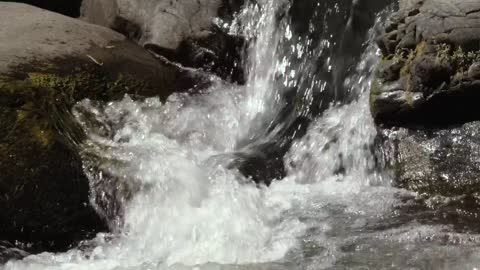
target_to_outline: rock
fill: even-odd
[[[35,6],[44,9],[59,13],[68,16],[76,18],[80,16],[80,11],[82,3],[82,0],[67,0],[69,1],[61,0],[8,0],[4,2],[16,2],[23,3]]]
[[[240,12],[245,3],[245,0],[222,0],[222,3],[218,11],[218,16],[223,20],[229,22],[233,20],[236,13]]]
[[[382,59],[371,92],[371,107],[372,113],[377,123],[384,123],[390,125],[433,125],[460,124],[480,119],[480,112],[477,108],[476,100],[480,97],[480,80],[478,76],[477,67],[480,60],[480,1],[450,0],[410,0],[400,2],[401,9],[392,16],[380,32],[377,42],[382,51]]]
[[[181,42],[180,46],[175,51],[166,50],[154,44],[146,44],[145,48],[154,53],[162,56],[173,62],[179,63],[186,67],[200,69],[215,74],[225,80],[242,84],[245,83],[246,75],[242,61],[242,57],[246,52],[247,42],[244,37],[227,34],[222,29],[214,27],[211,33],[201,38],[189,38]]]
[[[461,196],[480,196],[480,143],[480,122],[472,122],[458,127],[453,128],[430,130],[420,130],[400,128],[389,130],[385,129],[382,131],[383,151],[386,155],[388,165],[395,175],[395,184],[400,187],[429,195],[438,195],[450,197]]]
[[[133,40],[138,41],[142,36],[142,29],[140,25],[141,20],[138,22],[134,22],[132,18],[127,18],[123,15],[117,14],[119,11],[119,9],[116,1],[85,0],[82,4],[81,9],[82,19],[88,22],[110,28],[116,31],[125,35]]]
[[[78,147],[83,141],[84,134],[71,115],[71,108],[77,101],[87,98],[95,100],[111,100],[121,98],[127,93],[135,97],[158,96],[165,99],[176,88],[178,80],[183,82],[185,74],[173,67],[161,64],[140,46],[128,40],[122,35],[105,28],[23,4],[0,2],[0,101],[0,201],[0,239],[12,242],[17,241],[31,243],[32,250],[63,250],[81,240],[93,236],[100,231],[108,230],[105,223],[94,210],[89,201],[89,181],[85,175]]]
[[[84,20],[107,27],[116,29],[125,32],[125,30],[118,27],[119,21],[128,22],[129,25],[133,25],[140,26],[141,30],[140,44],[154,44],[165,49],[175,50],[180,46],[181,42],[189,38],[194,38],[203,37],[208,34],[213,20],[217,15],[222,3],[220,0],[178,1],[158,0],[160,1],[144,0],[131,1],[129,0],[84,0],[82,7],[82,16]]]
[[[205,0],[199,1],[157,1],[145,0],[133,2],[124,0],[109,1],[103,0],[85,0],[82,6],[83,19],[89,22],[104,26],[109,27],[129,37],[156,54],[173,62],[179,63],[185,67],[200,69],[216,74],[223,79],[243,84],[245,77],[241,57],[242,53],[246,47],[246,41],[244,37],[228,34],[227,30],[213,23],[215,19],[224,22],[232,19],[232,14],[240,9],[244,1],[209,1]]]
[[[12,244],[8,242],[0,240],[0,264],[4,264],[8,261],[12,259],[17,259],[19,260],[29,255],[30,254]]]
[[[480,2],[459,0],[400,0],[400,10],[391,17],[379,32],[377,43],[382,53],[382,58],[377,68],[370,95],[371,109],[379,130],[377,149],[383,156],[380,163],[392,171],[394,176],[394,185],[423,194],[427,201],[444,198],[452,201],[456,213],[466,213],[472,217],[478,215],[480,192],[480,181],[478,177],[480,173],[480,114],[477,103],[480,97]]]

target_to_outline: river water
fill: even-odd
[[[244,64],[249,73],[246,85],[231,84],[212,76],[212,85],[198,94],[178,93],[162,103],[157,97],[137,102],[128,97],[120,101],[104,104],[88,100],[78,103],[73,112],[88,134],[88,140],[81,148],[86,170],[91,180],[92,202],[109,222],[112,234],[102,234],[65,253],[32,255],[19,261],[11,261],[0,268],[7,270],[32,269],[86,269],[90,270],[177,269],[473,269],[477,263],[480,235],[455,231],[449,225],[424,222],[417,217],[428,211],[428,207],[418,206],[418,196],[407,191],[393,188],[388,171],[384,171],[372,148],[377,133],[369,111],[368,93],[375,64],[378,60],[378,52],[372,41],[373,30],[366,34],[361,56],[356,60],[340,62],[356,64],[348,69],[340,69],[332,51],[342,42],[334,28],[328,29],[335,20],[348,18],[340,3],[316,3],[305,25],[296,25],[291,10],[295,8],[290,1],[283,0],[258,0],[245,6],[227,26],[231,33],[246,35],[250,42]],[[260,149],[270,141],[291,139],[282,158],[285,174],[279,179],[274,179],[269,187],[254,183],[240,172],[235,164],[241,163],[245,156],[261,156]],[[285,132],[299,118],[308,122],[308,128]],[[376,15],[378,24],[393,11],[391,7]],[[336,74],[343,74],[341,88],[334,87]],[[348,98],[338,100],[338,91],[346,91]]]

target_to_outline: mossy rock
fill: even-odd
[[[480,150],[478,146],[480,113],[478,102],[480,98],[480,11],[480,1],[446,0],[400,0],[400,10],[393,14],[380,30],[377,40],[382,56],[370,91],[371,111],[379,131],[377,150],[386,157],[385,168],[393,173],[393,185],[423,194],[428,198],[439,196],[454,198],[477,198],[480,193],[480,184],[478,176],[480,172],[479,159]],[[478,201],[473,206],[478,213]]]
[[[379,63],[379,70],[385,71],[376,74],[376,79],[381,83],[373,85],[371,93],[371,111],[377,123],[381,124],[403,126],[424,126],[428,125],[438,127],[464,123],[480,119],[477,101],[480,97],[480,77],[475,70],[480,63],[480,16],[478,12],[480,8],[480,2],[476,1],[448,0],[400,0],[400,10],[390,17],[378,36],[377,43],[382,52],[383,61]]]
[[[22,4],[1,2],[0,7],[1,38],[0,58],[0,168],[0,240],[27,242],[31,251],[57,251],[64,250],[79,241],[93,236],[98,232],[108,230],[106,223],[96,212],[90,202],[89,181],[85,174],[78,147],[84,142],[85,135],[70,113],[75,103],[86,98],[107,101],[119,99],[128,94],[135,98],[157,96],[164,99],[177,88],[179,80],[186,89],[189,83],[185,73],[172,66],[162,64],[142,48],[119,34],[108,29]]]

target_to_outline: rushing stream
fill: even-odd
[[[227,27],[232,33],[245,35],[251,41],[245,57],[245,65],[249,75],[245,85],[230,84],[213,77],[213,85],[197,94],[177,93],[162,103],[157,97],[137,102],[128,97],[120,101],[106,104],[85,100],[75,106],[74,115],[88,133],[88,141],[82,146],[85,168],[91,180],[92,202],[109,222],[113,234],[102,234],[65,253],[58,254],[44,253],[9,262],[0,269],[83,269],[87,270],[176,269],[473,269],[478,260],[480,235],[456,232],[446,225],[421,223],[408,210],[415,205],[415,194],[391,187],[389,174],[380,170],[381,164],[371,149],[377,133],[369,111],[368,93],[375,64],[378,60],[378,52],[371,39],[363,43],[364,52],[352,69],[342,71],[333,53],[339,42],[335,29],[328,29],[332,21],[346,16],[338,5],[324,5],[318,1],[309,20],[299,27],[290,14],[292,3],[286,0],[259,0],[246,6]],[[266,144],[270,148],[289,146],[281,158],[284,166],[282,179],[274,179],[270,186],[254,183],[240,172],[237,165],[252,156],[261,156]],[[377,14],[379,24],[391,10]],[[341,74],[345,75],[339,88],[336,80]],[[309,125],[295,125],[298,118]],[[366,36],[374,37],[373,29]]]

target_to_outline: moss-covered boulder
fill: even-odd
[[[83,133],[71,116],[71,108],[78,101],[85,98],[101,100],[121,99],[126,93],[139,98],[147,96],[167,97],[183,77],[183,73],[171,66],[164,66],[141,47],[129,41],[122,35],[105,28],[23,4],[0,2],[0,124],[0,220],[0,240],[28,242],[36,250],[52,250],[63,249],[78,241],[94,235],[98,231],[107,230],[105,223],[94,210],[89,201],[89,182],[85,175],[78,149],[84,138]]]
[[[372,88],[371,95],[371,107],[373,115],[378,123],[409,125],[417,124],[422,125],[442,125],[454,123],[462,123],[480,119],[480,112],[477,108],[477,101],[480,97],[480,78],[478,70],[480,63],[480,1],[450,0],[401,0],[400,5],[400,10],[392,16],[380,32],[377,42],[382,52],[382,60],[378,67],[377,78]]]
[[[478,208],[478,200],[480,192],[480,148],[480,111],[478,107],[480,94],[480,1],[450,0],[399,0],[400,8],[379,31],[377,42],[383,55],[376,72],[370,95],[372,114],[376,121],[380,135],[377,146],[383,154],[388,168],[394,173],[394,185],[429,196],[444,196],[452,198],[473,198],[476,203],[473,207]]]

